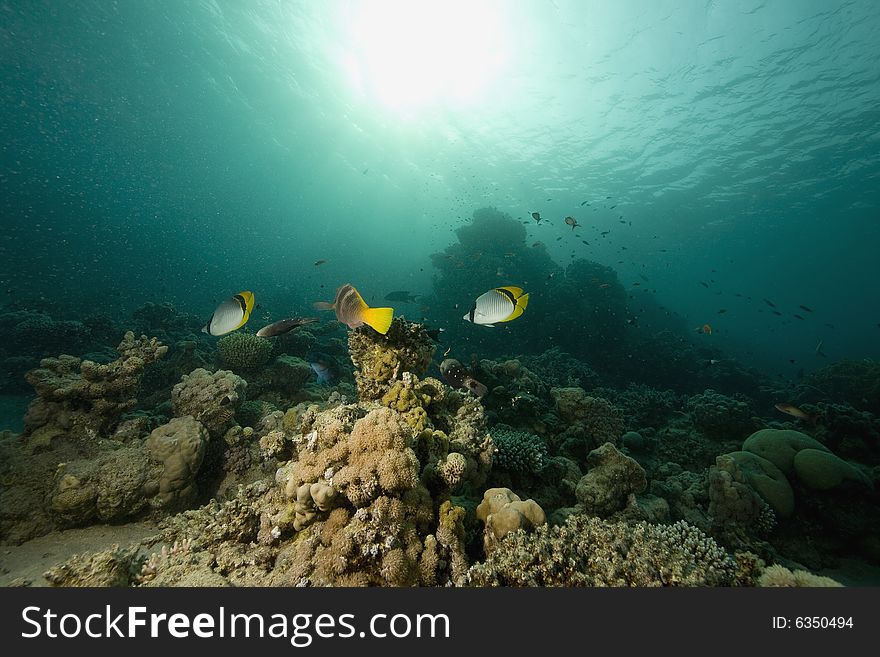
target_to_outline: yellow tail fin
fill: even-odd
[[[361,315],[361,319],[367,324],[377,331],[382,334],[386,334],[392,322],[393,316],[393,308],[371,308],[367,307],[362,310]]]

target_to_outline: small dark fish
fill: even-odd
[[[782,313],[778,311],[774,310],[773,313],[774,314],[778,316],[782,316]]]
[[[800,320],[804,320],[805,318],[800,315],[796,314],[793,314],[793,318],[794,317]]]
[[[700,284],[706,288],[708,288],[709,287],[708,283],[701,281],[700,280]]]
[[[610,233],[610,231],[602,231],[601,234],[603,237]]]
[[[572,230],[576,229],[575,228],[580,226],[580,225],[574,217],[570,216],[566,216],[564,220],[565,224],[571,226]]]
[[[583,244],[587,245],[588,246],[591,244],[586,240],[581,240]]]
[[[649,278],[643,274],[640,273],[639,275],[642,280],[647,281],[645,282],[649,281]]]
[[[539,223],[542,219],[542,218],[539,212],[533,212],[532,211],[531,216],[535,221]]]
[[[552,198],[548,198],[547,200],[546,198],[546,202],[551,202],[552,200]]]
[[[317,318],[305,317],[306,318],[296,317],[277,321],[260,329],[256,334],[259,337],[267,338],[277,336],[288,332],[300,326],[317,321]]]
[[[362,172],[363,175],[366,175],[368,173],[369,169],[370,168],[365,168]]]
[[[324,264],[328,261],[324,259],[319,259],[313,263],[315,267],[316,266],[319,266]]]
[[[614,205],[611,205],[609,209],[613,209],[612,210],[618,206]]]
[[[562,238],[563,237],[558,237],[557,236],[556,241],[560,241]]]
[[[812,312],[814,311],[810,308],[804,305],[798,305],[800,306],[798,307],[807,312]]]
[[[727,310],[722,308],[718,310],[718,314],[723,314],[727,312]]]
[[[773,308],[777,307],[776,306],[773,302],[765,298],[765,299],[762,300],[769,306]]]
[[[484,396],[488,391],[485,385],[475,380],[458,360],[452,359],[445,359],[440,365],[439,369],[445,380],[453,387],[467,389],[479,398]]]
[[[391,292],[385,296],[385,300],[402,302],[407,303],[416,303],[418,295],[414,295],[407,291],[399,290]]]
[[[582,208],[585,205],[589,205],[589,202],[585,200],[586,201],[581,202],[580,205]]]

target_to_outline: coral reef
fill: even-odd
[[[807,488],[818,490],[826,490],[837,487],[845,480],[850,480],[869,487],[873,484],[870,477],[855,466],[834,455],[824,445],[807,435],[794,430],[762,429],[749,436],[743,444],[743,450],[756,454],[768,460],[788,476],[795,476]]]
[[[484,562],[473,565],[466,574],[469,585],[482,586],[716,586],[733,584],[736,564],[721,547],[697,529],[683,522],[667,525],[617,523],[574,514],[561,526],[540,526],[533,533],[515,532],[505,537]]]
[[[493,457],[493,468],[500,468],[511,472],[530,473],[535,473],[542,469],[548,458],[548,452],[545,439],[530,433],[515,431],[506,425],[497,425],[490,431],[495,450]]]
[[[386,334],[381,335],[367,327],[361,327],[349,332],[349,349],[352,361],[356,368],[355,377],[360,398],[366,401],[379,399],[388,392],[394,382],[401,379],[406,372],[419,377],[423,376],[431,362],[435,349],[434,343],[422,325],[412,323],[400,318],[395,318]]]
[[[703,393],[687,398],[686,408],[695,427],[706,436],[714,440],[732,439],[738,440],[743,436],[752,433],[756,428],[748,399],[738,393],[733,396],[722,395],[711,389],[707,389]]]
[[[603,517],[608,516],[624,508],[630,496],[643,492],[647,486],[645,471],[635,460],[622,454],[612,443],[607,443],[591,451],[587,459],[588,472],[577,482],[576,497],[584,513]]]
[[[294,498],[302,485],[321,482],[329,484],[355,507],[367,506],[379,496],[400,493],[415,487],[418,483],[419,463],[411,447],[413,433],[394,411],[379,407],[355,422],[350,432],[346,434],[344,421],[338,417],[325,419],[325,423],[314,429],[299,450],[298,459],[289,463],[288,468],[279,474],[285,484],[288,497]],[[351,413],[356,409],[348,408],[342,413]]]
[[[132,580],[132,572],[137,554],[137,548],[133,547],[121,548],[115,544],[111,549],[90,555],[75,555],[63,563],[50,568],[43,576],[52,587],[113,587],[128,586]]]
[[[171,398],[173,412],[176,417],[191,416],[203,424],[212,437],[220,438],[234,421],[235,414],[240,404],[244,401],[247,382],[229,370],[222,370],[212,373],[202,368],[198,368],[183,377],[173,388]]]
[[[554,438],[554,442],[558,443],[562,454],[582,463],[589,451],[605,443],[619,444],[624,431],[624,424],[622,412],[605,399],[589,396],[580,388],[554,388],[550,391],[555,401],[556,413],[569,426]]]
[[[812,372],[803,381],[809,388],[804,388],[798,398],[798,403],[806,401],[818,401],[846,403],[857,409],[871,412],[880,417],[880,362],[868,360],[851,360],[845,359]]]
[[[268,362],[272,352],[272,344],[269,340],[244,331],[236,331],[219,339],[216,346],[218,355],[222,365],[237,373],[250,371],[260,368]]]
[[[763,587],[842,587],[842,584],[831,578],[816,575],[807,571],[797,569],[793,571],[779,564],[775,564],[765,568],[758,579],[757,585]]]
[[[528,532],[546,523],[546,517],[542,508],[532,499],[523,500],[508,488],[492,488],[485,491],[482,500],[476,509],[476,517],[485,525],[484,538],[484,548],[487,554],[494,550],[502,539],[513,532],[520,530]]]
[[[25,419],[26,434],[39,440],[38,433],[61,433],[76,440],[95,440],[113,430],[123,413],[135,407],[140,379],[145,367],[165,355],[167,348],[156,340],[142,336],[136,340],[132,332],[127,332],[117,348],[119,359],[105,365],[67,355],[42,360],[39,368],[28,372],[26,378],[39,395],[29,406]]]
[[[717,457],[716,464],[709,469],[708,476],[709,514],[712,524],[713,532],[725,537],[728,543],[748,543],[748,536],[765,536],[773,530],[776,524],[776,517],[770,505],[756,492],[754,487],[748,483],[748,471],[744,471],[734,456],[728,454]]]
[[[203,461],[206,445],[209,440],[208,432],[202,424],[190,416],[175,418],[152,431],[144,446],[144,452],[148,458],[161,466],[153,476],[149,477],[144,487],[145,495],[153,498],[152,505],[162,508],[178,508],[186,505],[194,499],[196,494],[195,477]]]

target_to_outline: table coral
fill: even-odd
[[[29,406],[25,419],[25,432],[28,436],[44,426],[56,427],[75,439],[93,440],[110,433],[124,412],[134,407],[141,377],[145,367],[165,355],[168,348],[156,340],[142,336],[136,340],[132,332],[127,332],[117,348],[119,358],[105,365],[67,355],[42,360],[39,368],[29,371],[25,377],[39,395]]]

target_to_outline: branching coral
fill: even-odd
[[[548,457],[547,445],[544,439],[531,433],[516,431],[505,425],[496,425],[491,432],[492,440],[495,447],[493,458],[493,468],[500,468],[511,472],[530,473],[536,473],[542,469]]]
[[[478,586],[709,586],[730,585],[734,582],[735,562],[714,541],[695,528],[683,522],[667,525],[615,523],[579,515],[569,517],[563,526],[539,526],[533,533],[515,532],[506,537],[484,562],[472,566],[467,575],[467,583]]]

